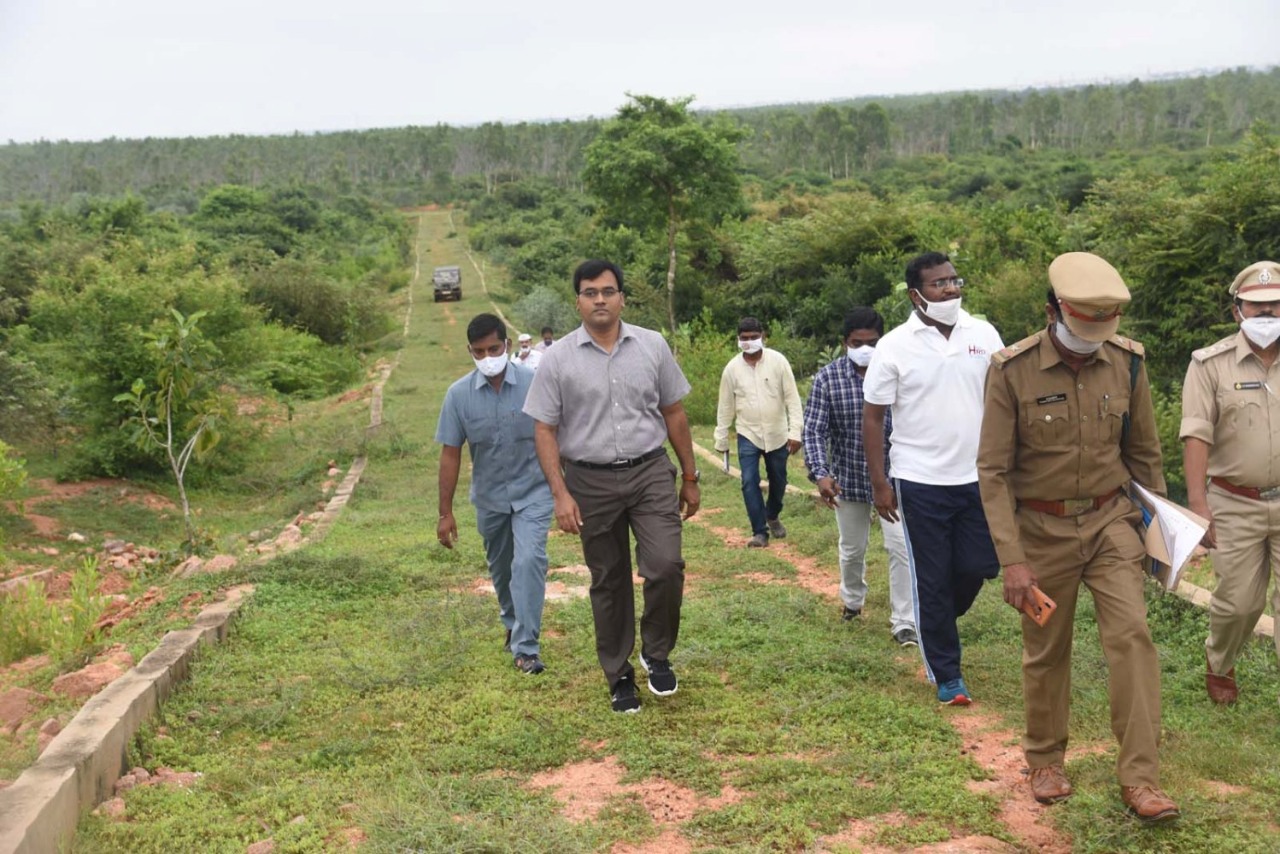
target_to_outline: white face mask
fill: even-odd
[[[868,366],[874,352],[874,347],[867,345],[860,345],[859,347],[847,347],[847,357],[860,367],[864,367]]]
[[[920,303],[916,305],[925,315],[943,325],[948,326],[954,326],[958,320],[961,306],[962,298],[958,297],[955,299],[936,302],[931,302],[920,296]]]
[[[1257,346],[1264,349],[1270,347],[1280,336],[1280,317],[1257,316],[1241,320],[1240,327],[1248,339]]]
[[[1055,326],[1055,335],[1060,343],[1067,349],[1074,353],[1081,355],[1091,355],[1101,348],[1103,342],[1092,342],[1075,335],[1060,319]]]
[[[746,354],[753,354],[761,351],[764,347],[763,339],[738,339],[739,348]]]
[[[502,373],[507,364],[506,352],[504,348],[504,353],[496,356],[488,356],[483,358],[477,359],[473,356],[473,360],[481,374],[488,378],[492,378]]]
[[[520,347],[520,354],[523,356],[528,354],[531,350],[530,345],[526,344],[522,344]]]

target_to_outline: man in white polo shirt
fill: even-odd
[[[961,310],[961,291],[964,286],[947,254],[931,252],[915,257],[906,267],[906,282],[914,310],[906,322],[887,333],[877,344],[864,383],[864,441],[876,510],[885,521],[903,521],[914,588],[917,629],[929,681],[936,684],[938,701],[950,705],[967,705],[972,701],[961,672],[961,649],[956,620],[969,609],[986,580],[997,576],[999,567],[985,518],[977,481],[976,457],[982,419],[985,377],[991,356],[1004,346],[994,326]],[[890,460],[892,483],[884,469],[885,415],[891,405],[894,426]]]

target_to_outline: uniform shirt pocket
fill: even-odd
[[[1242,430],[1252,428],[1261,422],[1261,410],[1265,389],[1256,389],[1239,390],[1230,387],[1220,393],[1219,406],[1221,417],[1220,422],[1231,430]]]
[[[1043,404],[1035,402],[1023,404],[1023,422],[1028,445],[1034,447],[1049,447],[1069,444],[1072,440],[1069,405],[1064,401]]]
[[[1124,421],[1129,412],[1130,404],[1130,398],[1126,395],[1121,396],[1104,396],[1098,401],[1096,409],[1099,434],[1100,439],[1107,443],[1118,443],[1122,437]]]

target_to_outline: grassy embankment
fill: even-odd
[[[607,851],[617,842],[734,850],[915,846],[982,833],[1026,846],[1027,836],[1002,820],[1000,784],[971,757],[953,719],[976,717],[979,730],[1019,731],[1021,714],[1018,622],[991,587],[962,624],[969,683],[979,702],[969,710],[940,709],[919,675],[919,656],[890,642],[883,553],[873,549],[872,594],[864,621],[842,625],[836,602],[799,586],[797,567],[779,550],[729,549],[717,528],[743,528],[738,483],[705,464],[704,510],[684,535],[689,578],[680,645],[673,659],[682,681],[679,694],[662,700],[646,694],[639,716],[613,715],[595,658],[589,606],[580,597],[549,603],[544,621],[545,675],[525,678],[510,667],[493,598],[474,592],[487,576],[470,506],[459,500],[460,548],[450,553],[435,544],[436,415],[446,386],[471,367],[464,345],[465,321],[488,306],[471,282],[461,303],[432,304],[424,276],[400,365],[386,387],[383,430],[368,442],[369,467],[342,520],[323,542],[228,580],[252,579],[258,591],[225,645],[210,651],[130,752],[132,763],[203,772],[193,790],[138,788],[126,793],[127,821],[84,820],[75,846],[82,851],[243,851],[247,843],[271,837],[278,851],[320,850],[365,835],[369,850]],[[1143,829],[1123,813],[1116,794],[1103,662],[1088,603],[1079,613],[1074,677],[1073,744],[1093,748],[1070,753],[1076,797],[1045,812],[1057,840],[1083,851],[1275,851],[1280,790],[1280,729],[1276,663],[1268,648],[1255,643],[1239,666],[1246,693],[1237,709],[1211,709],[1202,691],[1204,614],[1169,596],[1152,601],[1151,617],[1164,669],[1165,783],[1186,814],[1175,828]],[[537,773],[607,757],[622,768],[622,787],[599,785],[604,806],[590,821],[569,821],[550,791],[530,785]],[[836,576],[834,523],[829,513],[794,497],[787,510],[788,549]],[[423,267],[466,261],[444,214],[425,214]],[[578,540],[557,534],[550,539],[551,578],[571,589],[584,586]],[[635,784],[664,779],[678,826],[657,822]],[[867,820],[861,842],[830,839],[857,819]],[[699,427],[698,438],[709,446],[710,427]]]

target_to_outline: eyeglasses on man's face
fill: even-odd
[[[601,297],[607,299],[611,299],[615,297],[620,293],[620,289],[610,287],[599,289],[592,288],[580,290],[579,296],[588,300],[593,301]]]
[[[966,283],[964,279],[959,277],[946,277],[937,279],[924,283],[925,285],[938,290],[944,290],[950,287],[958,289],[963,289]]]

